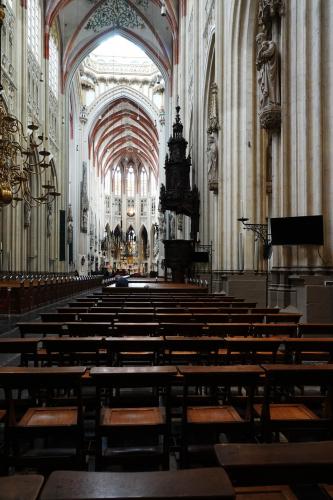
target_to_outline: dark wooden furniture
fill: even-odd
[[[38,344],[41,340],[37,338],[10,338],[0,338],[0,354],[20,354],[20,366],[28,366],[30,360],[36,367],[38,362],[37,359],[37,354]]]
[[[72,312],[60,313],[57,312],[53,313],[42,313],[40,314],[42,322],[49,322],[53,323],[56,322],[61,323],[72,322],[77,320],[80,313],[70,313]]]
[[[294,364],[277,364],[273,365],[261,365],[265,371],[264,403],[255,405],[256,412],[261,416],[262,438],[270,443],[274,435],[277,439],[279,432],[283,432],[291,441],[303,435],[309,435],[310,432],[319,434],[320,438],[331,438],[333,433],[333,404],[332,400],[333,378],[333,365],[327,364],[316,365]],[[313,386],[320,386],[322,396],[313,397]]]
[[[235,490],[236,496],[236,500],[259,500],[297,500],[297,498],[289,486],[285,485],[272,485],[270,486],[250,486],[236,487]]]
[[[8,460],[8,464],[16,468],[22,466],[35,466],[38,470],[63,466],[67,463],[70,467],[81,465],[83,460],[83,431],[81,389],[81,378],[85,371],[86,367],[57,367],[47,368],[25,367],[0,367],[0,386],[4,388],[7,416],[5,428],[5,454]],[[17,391],[22,394],[24,390],[28,397],[17,398]],[[36,442],[36,437],[42,439],[45,447],[40,447],[40,443]],[[64,394],[63,398],[59,398],[59,394]],[[69,442],[73,448],[68,449]]]
[[[263,372],[259,366],[239,365],[232,366],[189,366],[179,367],[179,371],[183,378],[184,389],[183,402],[181,461],[182,466],[186,466],[195,459],[202,463],[214,463],[213,444],[219,441],[218,435],[223,432],[231,436],[236,435],[238,439],[252,437],[254,432],[253,423],[253,400],[255,389]],[[203,386],[207,388],[204,396],[198,395],[194,389]],[[244,388],[246,397],[239,401],[239,388]],[[237,410],[235,405],[237,400]]]
[[[44,482],[44,478],[42,475],[30,474],[26,474],[24,475],[18,475],[6,476],[0,477],[0,500],[37,500],[43,484]]]
[[[177,373],[176,367],[166,366],[143,367],[97,367],[91,369],[90,375],[96,384],[99,403],[96,424],[96,437],[97,441],[96,462],[97,468],[106,463],[126,465],[133,462],[138,466],[142,461],[147,464],[168,468],[169,462],[170,411],[169,400],[170,386]],[[122,389],[133,388],[146,388],[145,392],[127,391]],[[109,437],[109,446],[103,450],[103,437]],[[110,397],[104,398],[104,390],[106,390]],[[163,398],[164,404],[160,406]]]
[[[333,338],[322,337],[308,338],[301,338],[285,339],[286,358],[296,363],[300,363],[304,361],[326,361],[332,364],[333,358]]]
[[[80,321],[75,322],[70,322],[65,324],[67,329],[66,333],[73,337],[89,337],[97,335],[98,336],[107,336],[111,334],[111,326],[109,322],[98,322]]]
[[[328,336],[333,336],[333,323],[321,323],[317,324],[313,323],[301,323],[298,325],[299,329],[299,335],[300,337],[309,336],[321,336],[319,337]]]
[[[255,364],[263,362],[275,363],[279,348],[283,342],[283,339],[277,337],[269,338],[259,338],[247,337],[243,338],[237,337],[230,337],[224,339],[225,346],[227,350],[226,356],[229,363],[234,362],[234,358],[233,353],[236,353],[236,359],[243,364]]]
[[[60,336],[65,333],[64,330],[64,323],[60,321],[54,322],[49,322],[34,321],[30,322],[19,322],[15,324],[19,328],[21,337],[23,338],[27,335],[40,335],[44,336],[49,335],[58,335]]]
[[[266,323],[299,323],[300,318],[302,317],[302,313],[288,313],[278,312],[280,313],[272,314],[267,314],[266,317]]]
[[[251,334],[251,324],[247,322],[245,323],[218,323],[210,322],[206,324],[210,335],[219,335],[224,337],[227,336],[240,336],[245,337]]]
[[[323,441],[319,442],[254,444],[250,443],[232,443],[215,445],[215,451],[219,463],[226,471],[234,484],[268,484],[317,483],[321,481],[328,481],[332,479],[333,469],[333,441]]]
[[[256,337],[270,337],[274,336],[283,337],[297,337],[298,328],[297,330],[297,324],[275,323],[256,323],[252,325],[251,334]]]
[[[134,322],[130,323],[116,322],[113,327],[112,334],[114,336],[118,335],[121,336],[132,336],[136,335],[143,336],[154,335],[159,334],[158,330],[159,324],[156,322]]]
[[[218,352],[225,342],[221,337],[203,336],[198,337],[190,336],[166,336],[164,344],[164,358],[167,363],[172,364],[184,363],[201,364],[216,364],[218,360]]]
[[[159,324],[159,328],[160,334],[169,336],[173,335],[190,336],[197,336],[203,334],[209,334],[208,330],[206,327],[205,323],[192,322],[168,323],[163,323],[163,322]]]
[[[235,498],[233,488],[226,474],[222,468],[207,468],[203,469],[159,471],[132,473],[123,472],[119,473],[54,471],[50,476],[41,495],[40,500],[66,500],[70,499],[81,500],[129,500],[134,499],[157,500],[231,500]]]
[[[56,338],[48,338],[44,339],[43,344],[46,350],[46,358],[48,366],[56,365],[58,366],[93,365],[98,366],[105,363],[107,357],[105,347],[102,342],[103,338],[101,337],[95,336],[93,337],[78,337]]]
[[[122,366],[126,364],[142,364],[155,365],[160,362],[159,355],[162,351],[162,347],[164,342],[163,337],[143,336],[126,336],[122,337],[109,337],[105,339],[105,345],[107,349],[108,358],[112,363],[112,365],[118,366]]]

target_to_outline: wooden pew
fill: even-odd
[[[224,344],[224,339],[219,337],[205,336],[196,337],[192,336],[166,336],[164,346],[164,361],[170,364],[186,363],[197,364],[216,364],[218,360],[218,353]]]
[[[161,324],[162,323],[176,323],[185,322],[183,323],[194,321],[194,318],[192,314],[188,313],[156,313],[155,316],[155,320]]]
[[[170,386],[177,373],[177,368],[169,366],[154,366],[136,367],[98,367],[90,369],[90,376],[96,384],[99,401],[96,432],[97,440],[96,463],[98,468],[105,463],[117,464],[131,463],[142,464],[142,462],[156,466],[161,465],[167,469],[169,465],[169,449],[170,427],[171,421],[169,400]],[[134,391],[121,392],[122,388],[134,388],[134,387],[154,389],[144,397],[141,393],[139,397]],[[116,388],[115,396],[111,392],[106,405],[103,389]],[[110,447],[104,451],[102,445],[105,436],[109,436]],[[162,408],[159,393],[155,388],[162,388],[164,396],[164,407]]]
[[[236,500],[259,500],[257,499],[266,500],[297,500],[298,498],[291,489],[288,485],[272,485],[270,486],[250,486],[236,487],[235,490],[236,496]]]
[[[206,324],[210,335],[219,335],[224,337],[227,336],[237,336],[246,337],[252,333],[252,325],[249,323],[210,323],[210,322]]]
[[[271,442],[272,438],[280,433],[284,433],[290,441],[310,433],[319,434],[320,439],[332,437],[333,425],[333,405],[332,401],[333,387],[333,364],[310,365],[300,364],[263,364],[262,367],[265,371],[264,404],[255,404],[255,410],[261,418],[261,431],[263,439],[267,442]],[[325,387],[323,394],[318,398],[313,398],[313,386]],[[297,397],[297,388],[303,389]],[[280,391],[275,391],[277,386]]]
[[[267,314],[266,317],[266,323],[299,323],[300,318],[302,317],[302,313],[290,313],[278,312],[280,313],[272,314]]]
[[[55,323],[53,322],[63,323],[76,321],[78,317],[78,313],[59,313],[55,312],[57,313],[42,313],[40,314],[42,322],[50,322]]]
[[[46,350],[46,357],[48,366],[56,365],[59,366],[71,366],[93,364],[95,367],[107,362],[107,359],[103,337],[93,336],[95,337],[78,337],[56,338],[48,338],[44,339],[43,344]]]
[[[17,467],[35,466],[37,469],[66,464],[70,466],[82,465],[83,459],[83,418],[81,394],[81,379],[86,370],[86,367],[54,367],[50,368],[24,367],[0,367],[0,387],[4,387],[5,395],[7,416],[5,430],[5,454],[8,458],[8,464]],[[65,395],[62,402],[59,396],[58,389],[65,390],[65,394],[73,390],[73,396],[69,400]],[[29,399],[21,399],[17,397],[17,391],[28,391]],[[63,450],[63,442],[64,437],[71,445],[71,449]],[[38,442],[37,438],[44,439],[44,447],[35,446]],[[22,403],[25,403],[25,410],[22,416]],[[29,450],[25,449],[27,444],[31,444]],[[22,442],[27,443],[22,448]],[[52,395],[56,396],[54,401]]]
[[[109,322],[93,322],[78,321],[74,322],[66,323],[67,331],[68,335],[74,337],[89,337],[97,335],[98,336],[106,336],[110,335],[112,330],[111,326]]]
[[[23,339],[27,335],[43,335],[41,336],[51,335],[53,336],[58,335],[60,336],[66,333],[64,329],[64,322],[50,322],[32,321],[30,322],[19,322],[15,324],[20,329],[20,335]]]
[[[140,312],[134,313],[119,312],[117,316],[118,321],[124,323],[128,323],[132,322],[136,323],[141,322],[147,323],[156,321],[154,313],[142,313]]]
[[[251,335],[258,337],[269,337],[273,336],[284,337],[288,338],[289,337],[297,337],[298,327],[297,329],[297,324],[281,323],[254,323],[252,326]]]
[[[322,481],[331,481],[333,474],[333,441],[321,441],[317,442],[275,443],[266,444],[240,443],[216,444],[214,448],[219,463],[226,471],[234,484],[238,485],[242,484],[253,485],[275,484],[318,483]]]
[[[275,363],[279,348],[285,339],[277,338],[279,337],[262,338],[244,337],[246,338],[232,337],[223,339],[228,353],[226,355],[228,362],[235,362],[233,354],[236,352],[236,362],[244,363],[259,364],[260,362]]]
[[[38,338],[6,338],[0,338],[0,354],[20,354],[20,366],[27,366],[31,360],[36,367],[37,365],[37,354],[38,344],[41,340]]]
[[[300,363],[304,361],[326,361],[332,364],[333,360],[333,338],[322,337],[324,338],[316,337],[314,338],[299,338],[285,339],[286,358],[296,363]]]
[[[112,366],[123,366],[127,364],[140,364],[157,365],[159,362],[159,355],[162,351],[164,341],[163,337],[143,336],[127,336],[123,337],[109,337],[105,339],[105,344],[108,354],[108,359],[112,361]]]
[[[209,333],[206,327],[205,323],[189,322],[190,323],[184,322],[178,323],[160,323],[159,328],[160,334],[166,336],[166,335],[170,336],[174,335],[189,336],[196,336],[205,334]]]
[[[44,481],[43,475],[31,474],[20,475],[16,475],[0,477],[0,500],[36,500],[39,498],[39,494],[42,488]]]
[[[136,335],[143,336],[152,336],[160,334],[158,333],[159,324],[156,322],[141,322],[135,323],[137,322],[129,323],[119,322],[115,322],[112,331],[113,336],[119,335],[120,336],[132,336]]]
[[[79,320],[83,322],[96,322],[98,323],[109,322],[110,324],[111,325],[117,317],[117,313],[98,313],[88,312],[90,313],[85,313],[79,314]]]
[[[101,499],[108,500],[129,500],[134,499],[157,500],[231,500],[235,498],[234,491],[229,479],[224,470],[220,468],[210,468],[186,470],[178,470],[143,472],[114,472],[58,471],[53,472],[48,479],[39,500],[66,500],[70,499],[81,500]]]
[[[306,323],[301,323],[298,325],[299,329],[299,337],[312,336],[312,337],[317,336],[321,337],[328,336],[332,336],[333,338],[333,323],[320,324]]]
[[[235,436],[239,439],[245,436],[249,438],[254,436],[254,418],[253,403],[254,393],[260,378],[264,372],[260,367],[252,365],[233,365],[229,366],[183,366],[177,368],[184,379],[184,384],[182,428],[181,465],[187,467],[192,460],[192,456],[201,463],[209,464],[214,463],[213,444],[218,443],[220,432]],[[242,403],[238,402],[237,411],[234,405],[234,397],[231,387],[237,387],[239,392],[239,387],[246,388],[246,397]],[[193,392],[190,392],[190,387],[205,386],[211,388],[207,396],[193,398]],[[224,387],[223,405],[219,404],[222,396],[218,396],[217,387]],[[242,415],[238,412],[241,405]]]

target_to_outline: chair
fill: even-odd
[[[276,337],[270,338],[258,338],[248,337],[242,338],[236,337],[224,338],[225,345],[227,352],[226,356],[229,363],[233,362],[233,353],[236,353],[236,359],[240,361],[243,364],[254,364],[264,362],[275,363],[279,348],[284,340]]]
[[[177,372],[176,367],[166,366],[145,367],[100,367],[92,368],[90,374],[96,384],[99,403],[96,420],[96,437],[97,441],[96,462],[96,467],[100,468],[104,465],[112,465],[116,464],[126,466],[133,465],[137,468],[144,466],[161,466],[168,469],[169,459],[170,415],[169,400],[170,386]],[[104,438],[109,438],[108,446],[103,446]],[[163,398],[164,406],[160,405]]]
[[[105,343],[108,354],[108,360],[112,361],[112,365],[118,366],[131,365],[135,364],[136,365],[157,365],[159,362],[159,355],[162,350],[163,342],[163,337],[151,336],[124,336],[122,337],[109,337],[105,339]]]
[[[297,324],[275,323],[254,323],[252,326],[252,335],[256,337],[270,337],[274,336],[283,337],[297,337]]]
[[[219,442],[219,436],[222,432],[228,434],[230,438],[243,439],[252,439],[254,434],[254,424],[253,400],[255,389],[263,372],[259,366],[234,365],[232,366],[189,366],[179,367],[179,371],[184,380],[181,452],[181,463],[182,467],[186,466],[195,459],[210,465],[215,463],[215,456],[213,452],[213,444]],[[203,394],[197,393],[200,386]],[[240,388],[244,389],[245,393],[241,393]]]
[[[102,337],[95,336],[93,337],[78,337],[56,338],[45,338],[43,343],[46,350],[46,357],[48,366],[56,365],[61,366],[90,365],[97,366],[106,362],[106,352]]]
[[[261,420],[261,436],[264,441],[271,442],[274,436],[277,441],[281,432],[286,435],[290,441],[305,435],[307,438],[313,434],[323,439],[331,439],[333,429],[333,412],[332,399],[333,377],[333,365],[326,364],[316,365],[274,364],[276,365],[261,365],[265,371],[265,384],[263,404],[256,404],[255,409]],[[314,394],[314,386],[318,388]]]
[[[4,388],[7,414],[5,432],[5,451],[8,458],[8,463],[16,468],[22,466],[33,466],[38,469],[62,467],[67,463],[69,467],[82,466],[84,457],[83,450],[83,425],[81,391],[81,379],[86,369],[85,367],[54,367],[50,368],[10,367],[0,367],[0,386]],[[21,398],[17,398],[17,391],[21,391]]]

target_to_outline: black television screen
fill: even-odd
[[[271,241],[272,245],[323,245],[324,241],[323,232],[323,217],[321,214],[316,216],[305,216],[295,217],[273,218],[270,219],[271,229]]]

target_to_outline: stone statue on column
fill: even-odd
[[[259,116],[261,128],[279,131],[281,126],[281,102],[280,79],[280,56],[278,46],[278,38],[273,28],[273,22],[275,22],[279,28],[278,18],[284,15],[285,11],[284,0],[259,0],[258,19],[258,33],[256,37],[257,52],[256,61],[256,66],[258,73],[259,99]],[[276,40],[273,40],[273,33],[275,33]]]
[[[214,191],[217,187],[218,181],[218,147],[216,138],[214,133],[208,136],[207,158],[208,174],[208,179],[209,189]]]
[[[50,237],[52,233],[53,223],[53,214],[52,203],[47,203],[47,237]]]
[[[209,106],[207,136],[207,161],[208,183],[209,190],[213,191],[216,195],[218,191],[218,133],[220,129],[218,115],[217,94],[218,90],[217,85],[215,82],[211,84],[209,94]]]
[[[84,160],[83,165],[83,171],[81,184],[80,203],[80,226],[81,232],[86,233],[87,233],[88,212],[89,206],[89,202],[87,192],[87,164]]]
[[[67,226],[67,242],[69,245],[72,244],[73,240],[73,223],[72,208],[70,204],[68,207]]]
[[[24,226],[25,228],[30,227],[31,221],[31,207],[25,200],[24,205]]]

